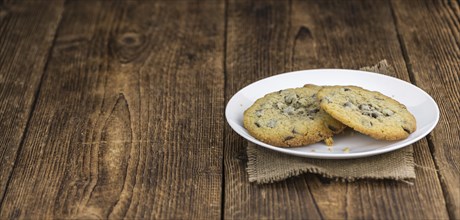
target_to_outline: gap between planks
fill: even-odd
[[[58,24],[55,30],[53,35],[53,39],[49,49],[48,50],[45,64],[43,69],[41,73],[40,79],[36,90],[33,94],[31,108],[28,114],[25,127],[21,137],[19,146],[16,152],[13,166],[10,172],[5,186],[5,190],[1,199],[0,200],[0,210],[3,205],[3,203],[9,188],[12,175],[16,167],[17,161],[20,154],[23,148],[26,135],[28,132],[31,119],[36,106],[43,82],[45,77],[45,73],[47,72],[49,62],[50,62],[55,44],[56,44],[57,34],[61,26],[62,22],[63,15],[65,11],[66,0],[63,0],[63,9],[58,18]]]
[[[398,21],[395,13],[394,6],[391,0],[387,0],[388,4],[389,4],[394,24],[395,29],[401,50],[406,66],[407,71],[409,76],[409,78],[412,84],[417,85],[415,77],[412,66],[404,39],[398,27]],[[437,161],[434,157],[434,144],[432,141],[431,132],[423,139],[426,139],[430,152],[430,154],[436,169],[429,169],[436,172],[442,190],[444,202],[446,206],[447,213],[451,219],[454,219],[453,213],[449,209],[448,204],[446,198],[448,193],[446,190],[442,180],[441,179],[441,175],[439,172],[439,166]],[[415,163],[415,167],[426,169],[427,167],[420,166]]]
[[[223,95],[224,101],[223,114],[225,118],[225,101],[227,98],[227,63],[226,65],[227,59],[227,48],[228,26],[228,0],[224,0],[224,37],[223,44],[224,42],[223,49],[223,72],[224,82]],[[227,130],[228,130],[228,126],[226,126],[226,120],[224,120],[224,127],[222,130],[222,150],[221,173],[222,176],[221,181],[221,201],[220,216],[221,220],[224,220],[225,214],[225,158],[225,150],[226,146],[225,142]]]

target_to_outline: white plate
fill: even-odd
[[[425,92],[419,88],[407,82],[388,76],[380,74],[354,70],[332,69],[320,69],[316,70],[308,70],[292,72],[269,77],[251,84],[242,89],[231,98],[227,105],[225,114],[228,122],[232,129],[246,139],[260,146],[264,147],[280,152],[305,157],[330,159],[343,159],[365,157],[380,154],[402,148],[415,142],[427,135],[436,125],[439,119],[439,110],[435,101]],[[264,143],[251,136],[243,126],[243,113],[249,107],[259,98],[268,93],[288,88],[302,87],[305,84],[328,85],[355,85],[370,90],[378,91],[386,95],[395,99],[406,106],[411,113],[415,116],[417,123],[417,130],[404,140],[396,141],[379,141],[350,130],[334,137],[334,145],[330,148],[322,142],[301,147],[291,148],[281,148]]]

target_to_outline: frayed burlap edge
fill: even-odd
[[[337,181],[348,182],[365,179],[380,180],[388,179],[403,182],[413,186],[413,181],[416,177],[415,172],[415,165],[413,155],[413,150],[412,145],[394,152],[394,154],[398,154],[404,158],[401,161],[401,169],[404,169],[403,175],[398,175],[391,173],[387,175],[371,175],[368,173],[363,173],[360,175],[338,175],[329,171],[335,165],[329,165],[327,168],[321,167],[317,164],[312,164],[311,161],[321,160],[319,159],[304,158],[288,155],[283,155],[284,159],[276,159],[279,164],[279,160],[283,160],[284,163],[288,164],[290,160],[303,160],[302,165],[288,168],[285,165],[283,170],[276,170],[267,175],[268,174],[260,174],[258,169],[266,169],[263,167],[261,168],[257,156],[263,154],[259,151],[266,151],[271,153],[269,154],[282,154],[268,149],[263,149],[251,143],[247,148],[248,160],[246,170],[249,176],[249,182],[255,182],[258,184],[263,184],[277,182],[296,176],[307,173],[317,174],[323,177]],[[341,160],[324,160],[336,164],[337,167],[343,167]],[[384,157],[386,154],[373,156],[374,157]],[[273,158],[271,158],[269,162],[274,162]],[[384,164],[388,160],[381,160]],[[353,160],[361,160],[359,159],[350,159]]]

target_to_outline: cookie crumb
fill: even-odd
[[[334,142],[332,138],[333,137],[328,137],[330,138],[326,138],[324,141],[327,146],[332,146]]]
[[[312,149],[311,152],[316,152],[316,150],[314,149]]]
[[[349,147],[345,147],[342,151],[345,153],[349,153],[350,151]]]
[[[331,152],[333,151],[332,147],[328,147],[328,151]]]

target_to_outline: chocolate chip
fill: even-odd
[[[294,134],[299,134],[299,132],[294,129],[296,128],[292,129],[291,133],[292,132]]]
[[[274,128],[276,125],[277,121],[273,119],[272,119],[268,122],[267,127]]]
[[[293,115],[295,110],[295,108],[291,106],[287,106],[289,107],[286,107],[283,111],[284,114]]]
[[[379,113],[375,112],[371,113],[371,115],[374,119],[375,118],[379,117]]]
[[[257,117],[261,117],[263,115],[263,111],[264,110],[260,109],[255,111],[255,114]]]
[[[302,106],[307,106],[309,104],[307,100],[304,98],[300,99],[296,102],[298,103]]]
[[[289,104],[297,102],[298,98],[298,95],[296,94],[291,94],[293,93],[286,95],[284,98],[286,104]]]
[[[408,129],[404,127],[402,127],[405,132],[409,134],[411,134],[411,131]]]
[[[290,140],[294,138],[294,136],[288,136],[284,138],[284,141],[286,141]]]
[[[316,108],[311,110],[310,109],[309,114],[314,114],[320,111],[318,108]]]
[[[253,123],[258,127],[261,127],[261,125],[257,122]]]
[[[294,103],[290,105],[293,106],[296,110],[300,108],[301,108],[301,104],[297,101]]]
[[[282,109],[284,109],[286,106],[286,104],[279,102],[275,104],[275,108]]]
[[[353,105],[349,102],[347,102],[342,105],[345,107],[350,107]]]
[[[350,91],[350,89],[348,88],[344,88],[344,91]]]
[[[330,125],[328,125],[328,127],[331,131],[336,132],[338,129]]]
[[[394,112],[393,111],[388,109],[385,109],[381,112],[386,116],[390,116],[394,114]]]
[[[362,104],[358,106],[360,110],[366,110],[366,111],[370,110],[370,109],[369,105],[363,104]]]

